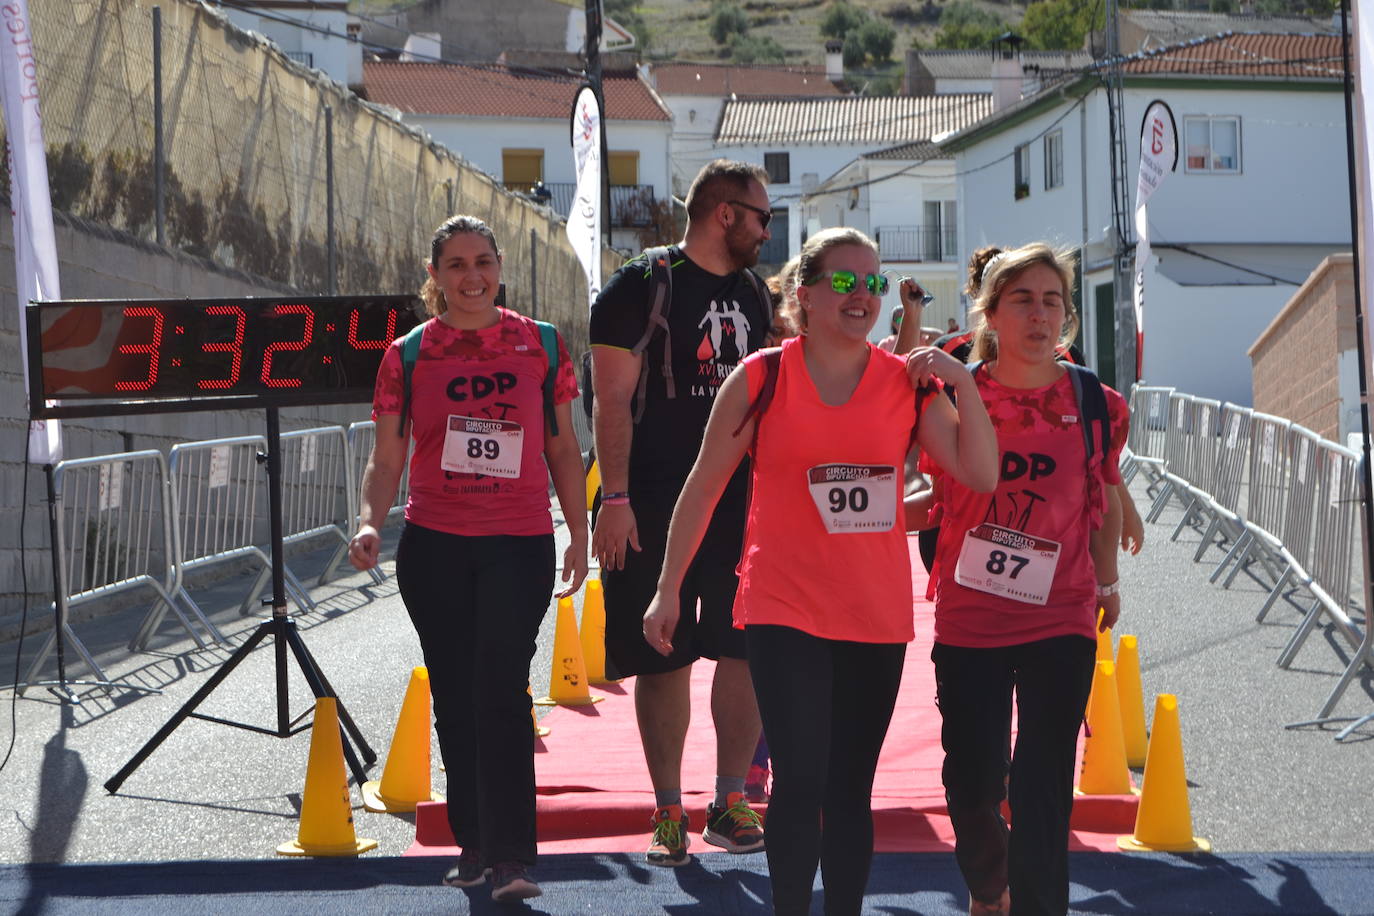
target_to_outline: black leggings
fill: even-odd
[[[1075,755],[1094,669],[1095,641],[1082,636],[1061,636],[1023,644],[994,648],[967,648],[935,643],[931,655],[935,668],[945,756],[943,775],[949,812],[956,837],[956,859],[971,893],[982,902],[995,902],[1005,888],[1010,887],[1013,916],[1062,916],[1068,907],[1068,847]],[[1018,729],[1014,752],[1009,749],[1013,693],[1016,699]],[[1001,813],[1001,801],[1008,796],[1013,825],[1009,832]]]
[[[808,914],[818,860],[822,868],[825,914],[859,914],[871,863],[873,844],[871,793],[878,758],[895,703],[904,663],[906,644],[876,644],[823,639],[792,628],[770,625],[746,626],[749,665],[772,760],[773,784],[766,820],[766,849],[776,914]]]
[[[447,776],[449,822],[458,846],[479,850],[483,866],[513,861],[534,865],[536,852],[534,748],[528,677],[540,624],[547,610],[554,583],[554,544],[552,535],[463,537],[406,524],[398,546],[396,565],[400,592],[419,638],[429,675],[436,731]]]

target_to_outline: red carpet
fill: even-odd
[[[547,853],[594,852],[640,852],[647,845],[653,797],[639,741],[632,698],[633,680],[606,688],[593,688],[605,701],[583,708],[556,708],[540,721],[552,731],[548,737],[535,740],[540,850]],[[952,851],[953,835],[945,809],[941,777],[940,717],[934,702],[934,678],[929,656],[932,643],[933,605],[924,599],[927,578],[912,541],[916,636],[908,648],[903,684],[881,757],[873,797],[877,852]],[[714,784],[715,739],[708,712],[713,663],[696,664],[692,681],[693,718],[683,762],[683,802],[692,821],[694,851],[712,850],[698,836]],[[1133,831],[1137,799],[1131,795],[1078,798],[1073,811],[1071,849],[1116,850],[1116,835]],[[417,836],[407,855],[456,855],[443,803],[423,803],[417,811]]]

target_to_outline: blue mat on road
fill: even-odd
[[[543,856],[535,875],[546,894],[524,905],[493,905],[487,887],[460,891],[437,884],[447,861],[420,857],[9,866],[0,866],[0,909],[15,914],[135,914],[142,916],[305,914],[545,913],[552,914],[763,914],[770,911],[766,862],[762,856],[705,855],[676,870],[645,866],[637,855],[576,854]],[[1139,855],[1080,853],[1072,855],[1071,908],[1075,913],[1186,916],[1190,914],[1374,914],[1374,857],[1368,854]],[[937,916],[967,912],[967,897],[950,854],[883,854],[875,857],[864,913]],[[821,913],[818,894],[812,913]]]

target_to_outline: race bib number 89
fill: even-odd
[[[484,475],[506,478],[519,478],[523,445],[523,428],[514,421],[481,419],[453,415],[449,417],[441,459],[441,467],[446,471]]]
[[[1060,543],[985,522],[966,533],[956,567],[955,580],[965,587],[1019,601],[1043,606],[1047,603],[1061,547]]]
[[[896,470],[894,466],[831,464],[814,467],[808,470],[808,488],[827,532],[831,534],[888,531],[896,524]]]

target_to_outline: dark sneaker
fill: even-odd
[[[498,863],[492,870],[492,900],[498,902],[514,901],[538,897],[543,893],[538,885],[528,877],[526,865],[516,862]]]
[[[753,803],[762,803],[767,801],[769,797],[768,783],[769,775],[769,767],[765,765],[756,765],[751,765],[746,777],[744,792],[746,799]]]
[[[674,867],[686,864],[690,859],[687,850],[689,844],[688,831],[688,819],[679,804],[657,809],[651,819],[654,831],[651,843],[646,853],[646,860],[649,864],[666,867]]]
[[[748,804],[743,793],[730,793],[727,797],[728,804],[724,807],[717,807],[714,803],[708,804],[706,826],[702,836],[704,841],[736,854],[748,853],[763,850],[765,844],[762,823],[758,815]]]
[[[463,888],[475,886],[483,883],[490,870],[481,865],[478,851],[474,849],[464,849],[456,862],[444,876],[443,883],[450,886]]]

